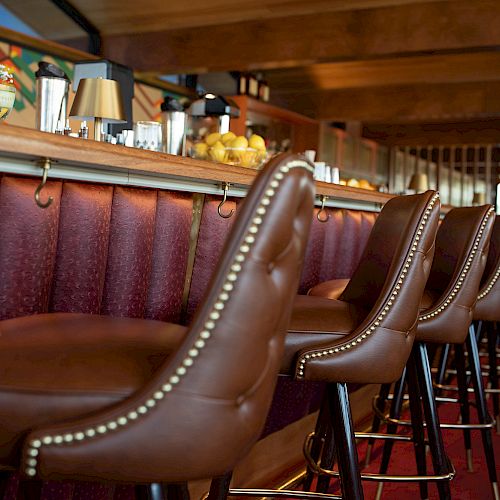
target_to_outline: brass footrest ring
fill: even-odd
[[[444,429],[463,429],[478,430],[492,428],[495,426],[495,422],[490,418],[490,422],[481,424],[482,423],[466,424],[440,423],[440,427]],[[383,413],[373,404],[373,409],[378,418],[383,422],[387,424],[388,423],[396,424],[402,426],[411,427],[412,424],[410,420],[405,420],[388,417]],[[426,423],[424,421],[423,426],[426,427]]]
[[[292,498],[315,499],[321,499],[342,500],[342,497],[338,495],[313,492],[306,491],[284,490],[263,489],[251,488],[230,488],[228,494],[230,496],[245,496],[268,497],[283,497]]]
[[[369,473],[360,473],[361,480],[372,481],[395,482],[409,482],[432,481],[443,481],[453,479],[456,473],[455,469],[448,457],[446,457],[448,473],[429,475],[396,475]],[[313,473],[320,475],[326,475],[332,477],[339,478],[341,474],[337,471],[322,468],[311,456],[310,451],[311,443],[314,437],[314,432],[307,435],[303,448],[303,452],[307,463]]]

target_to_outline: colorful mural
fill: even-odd
[[[17,90],[14,108],[7,119],[8,124],[34,128],[35,124],[35,114],[36,96],[35,73],[38,68],[38,62],[43,60],[56,64],[73,80],[74,64],[59,58],[5,42],[0,42],[0,63],[6,65],[11,68],[14,74],[15,85]],[[134,93],[133,112],[134,121],[143,120],[160,121],[160,105],[165,94],[163,90],[140,83],[135,83]],[[79,120],[71,120],[70,123],[73,130],[79,130]],[[73,102],[74,93],[70,90],[68,110]]]

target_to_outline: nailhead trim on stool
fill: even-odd
[[[432,311],[418,317],[419,321],[424,321],[437,316],[449,306],[455,296],[461,288],[470,268],[471,263],[475,255],[485,227],[489,218],[493,212],[493,207],[487,213],[480,227],[478,234],[475,239],[474,244],[455,286],[452,291],[441,304],[441,305]]]
[[[27,453],[28,457],[25,463],[25,474],[31,477],[36,476],[37,459],[41,446],[60,445],[77,441],[81,441],[99,436],[129,424],[145,415],[179,383],[181,378],[194,363],[195,359],[205,347],[207,341],[211,336],[211,332],[215,327],[223,309],[238,278],[238,274],[242,269],[241,264],[245,261],[246,257],[263,221],[262,217],[266,214],[267,207],[284,177],[285,173],[294,168],[303,168],[314,174],[314,170],[306,161],[294,160],[280,167],[279,171],[274,174],[274,179],[269,183],[269,187],[266,191],[254,216],[228,274],[219,295],[197,340],[189,351],[187,356],[166,383],[134,410],[111,421],[106,422],[88,429],[60,435],[45,436],[40,439],[31,440]]]
[[[296,370],[296,378],[303,378],[306,363],[311,359],[334,355],[339,352],[354,347],[362,342],[375,331],[386,314],[390,311],[394,301],[397,296],[407,274],[423,230],[434,205],[439,198],[439,194],[437,192],[431,199],[419,225],[409,253],[398,279],[388,299],[384,304],[379,315],[363,332],[354,339],[345,344],[336,347],[318,351],[310,351],[302,355],[298,362]]]
[[[487,296],[492,289],[498,279],[500,275],[500,263],[494,275],[486,287],[483,292],[481,292],[478,296],[478,301],[486,296]]]

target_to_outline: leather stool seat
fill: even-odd
[[[323,282],[313,287],[309,290],[308,295],[312,296],[323,297],[331,299],[338,299],[342,294],[349,283],[350,279],[334,279]]]
[[[293,375],[295,370],[295,364],[297,353],[306,348],[320,348],[325,344],[329,345],[337,341],[343,341],[347,335],[351,334],[366,316],[367,312],[347,302],[300,295],[296,297],[285,345],[285,351],[281,367],[281,374]]]
[[[44,425],[57,423],[75,417],[81,417],[110,406],[123,400],[145,385],[183,340],[187,329],[179,325],[164,323],[158,321],[79,314],[56,313],[38,315],[3,321],[0,326],[0,464],[14,466],[18,463],[21,449],[26,432]]]

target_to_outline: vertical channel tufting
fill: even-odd
[[[323,254],[319,279],[317,283],[334,279],[346,277],[343,269],[338,266],[337,256],[338,250],[341,240],[347,236],[343,231],[343,213],[342,209],[330,209],[330,218],[328,223],[329,227],[325,235]]]
[[[319,210],[318,208],[315,208],[308,242],[305,255],[303,268],[299,288],[299,294],[307,294],[307,290],[319,282],[320,271],[323,258],[323,252],[325,235],[329,230],[330,220],[327,222],[319,222],[316,216]],[[327,208],[327,213],[330,214],[331,210]]]
[[[361,213],[345,209],[341,211],[343,216],[342,231],[342,237],[339,242],[338,249],[336,256],[336,263],[339,269],[343,269],[344,277],[350,278],[355,270],[360,257],[364,248],[361,248],[359,240],[361,232]]]
[[[108,259],[102,303],[101,313],[114,316],[143,317],[145,309],[150,274],[157,200],[157,192],[151,190],[116,187],[114,191],[109,242]]]
[[[2,236],[0,244],[0,318],[3,319],[45,312],[48,310],[49,298],[56,253],[61,189],[61,181],[49,181],[43,192],[43,196],[53,195],[54,201],[50,207],[43,209],[37,206],[34,200],[34,193],[39,183],[39,179],[29,179],[3,176],[0,185],[0,232]]]
[[[67,182],[63,185],[59,231],[59,236],[50,309],[55,312],[78,312],[98,314],[100,310],[107,260],[113,187]]]
[[[222,250],[223,245],[229,230],[235,218],[236,213],[231,217],[226,219],[219,216],[217,208],[222,198],[213,196],[206,196],[204,204],[199,234],[194,266],[187,311],[187,322],[189,320],[196,309],[202,298]],[[233,199],[228,199],[223,209],[226,213],[232,209],[236,209],[236,201]]]
[[[329,222],[321,223],[314,217],[307,249],[299,291],[300,294],[305,294],[310,288],[323,281],[341,278],[350,278],[360,259],[377,215],[374,213],[328,208],[326,212],[330,215]]]
[[[158,196],[154,238],[152,254],[151,274],[145,312],[145,318],[173,322],[179,322],[182,304],[182,298],[188,257],[193,204],[193,195],[189,193],[182,193],[159,191]]]
[[[361,224],[359,236],[359,244],[358,253],[356,257],[355,265],[357,266],[361,258],[368,240],[369,236],[374,224],[378,214],[371,212],[360,212],[361,218]]]

